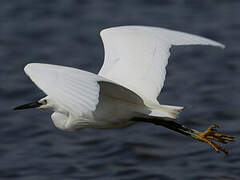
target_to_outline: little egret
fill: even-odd
[[[157,98],[163,86],[166,73],[166,67],[170,54],[169,50],[172,45],[209,45],[224,48],[224,45],[215,41],[195,35],[162,28],[142,26],[122,26],[105,29],[100,32],[101,37],[103,41],[105,53],[104,63],[98,74],[95,74],[74,68],[55,65],[35,63],[28,64],[24,69],[26,73],[31,79],[47,96],[35,102],[16,107],[15,110],[31,108],[50,109],[54,111],[51,117],[55,126],[64,131],[77,131],[83,128],[123,128],[134,124],[138,122],[147,122],[163,126],[177,132],[209,144],[218,152],[229,153],[223,147],[213,142],[227,143],[235,140],[232,136],[220,133],[216,131],[217,126],[213,125],[203,132],[188,128],[175,121],[184,107],[158,104]]]

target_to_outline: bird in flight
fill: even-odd
[[[30,108],[49,109],[53,111],[51,117],[55,126],[64,131],[77,131],[83,128],[123,128],[141,122],[147,122],[162,126],[195,139],[209,144],[217,152],[223,152],[227,154],[228,151],[215,142],[224,143],[230,142],[234,140],[232,136],[217,132],[217,125],[212,125],[203,132],[192,129],[178,123],[176,120],[183,107],[160,104],[157,99],[164,84],[166,72],[166,68],[170,54],[169,50],[172,45],[209,45],[224,48],[224,45],[215,41],[199,36],[167,29],[163,28],[142,26],[121,26],[102,30],[100,33],[104,46],[105,53],[104,62],[102,67],[98,74],[97,74],[65,66],[36,63],[27,64],[24,69],[26,73],[31,79],[47,96],[35,102],[19,106],[13,109],[18,110]]]

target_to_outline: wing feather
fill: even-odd
[[[163,86],[166,73],[166,66],[170,55],[169,48],[173,45],[210,45],[224,48],[224,45],[215,41],[195,35],[161,28],[141,26],[122,26],[102,30],[100,34],[102,38],[105,52],[104,63],[98,74],[118,83],[132,90],[145,99],[151,100],[155,102]]]
[[[33,64],[28,64],[25,68],[26,73],[38,87],[44,91],[48,96],[55,100],[58,105],[62,108],[70,112],[76,116],[81,116],[82,114],[86,114],[90,111],[94,111],[98,102],[98,98],[100,89],[98,82],[101,81],[109,81],[106,79],[88,72],[72,68],[55,65],[41,64],[35,63]]]
[[[105,95],[125,101],[126,100],[130,101],[133,103],[142,103],[141,98],[133,92],[128,89],[121,86],[105,78],[92,73],[73,68],[56,65],[44,64],[37,63],[33,63],[27,65],[24,69],[26,73],[37,86],[42,90],[53,100],[54,100],[59,107],[71,113],[73,116],[78,117],[86,116],[91,112],[95,111],[96,107],[99,102],[99,95],[100,91]]]

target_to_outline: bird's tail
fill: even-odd
[[[151,111],[148,115],[154,117],[161,117],[167,119],[177,119],[180,113],[183,109],[183,107],[178,106],[162,105],[156,105],[149,107],[150,112]]]

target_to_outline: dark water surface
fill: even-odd
[[[159,98],[160,102],[164,104],[182,105],[186,107],[179,120],[183,124],[202,130],[213,124],[219,124],[223,131],[239,137],[240,131],[240,82],[239,78],[240,70],[240,1],[224,0],[165,0],[161,1],[153,0],[105,1],[89,0],[2,0],[0,4],[0,146],[0,179],[37,180],[73,179],[96,180],[168,180],[179,179],[207,180],[211,179],[224,180],[240,180],[240,150],[239,141],[227,146],[230,152],[228,157],[222,154],[217,154],[207,145],[169,131],[163,128],[148,124],[139,124],[122,130],[105,130],[85,129],[77,133],[65,133],[58,130],[53,126],[50,117],[50,112],[34,110],[19,112],[12,111],[13,106],[39,99],[43,95],[25,75],[23,69],[26,64],[32,62],[38,62],[71,66],[97,73],[103,63],[103,49],[99,34],[100,29],[113,26],[135,24],[165,27],[198,34],[220,41],[228,47],[224,50],[207,47],[189,47],[173,48],[175,53],[171,55],[165,86]]]

